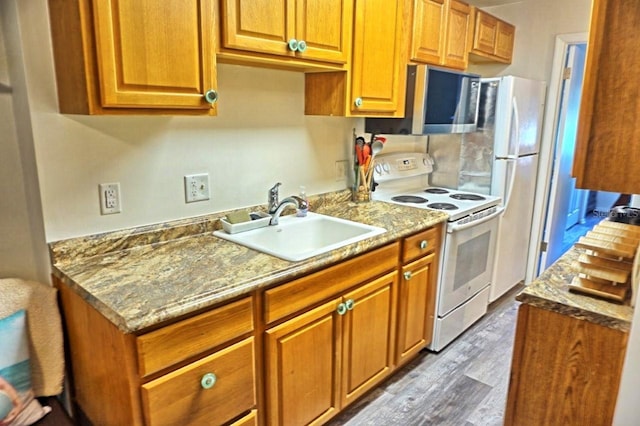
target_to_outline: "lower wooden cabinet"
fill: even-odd
[[[255,291],[250,295],[138,335],[124,333],[60,280],[54,279],[62,300],[73,375],[72,398],[84,415],[95,425],[226,425],[233,426],[322,424],[378,384],[429,344],[433,328],[435,294],[441,227],[435,227],[286,283]]]
[[[267,395],[267,423],[271,425],[295,425],[322,424],[348,404],[378,383],[392,371],[394,365],[393,361],[395,330],[397,274],[395,270],[383,276],[360,286],[315,308],[266,331],[265,343]]]
[[[524,304],[519,308],[505,420],[505,425],[608,425],[612,423],[627,343],[628,333],[559,313]]]
[[[54,278],[54,282],[61,295],[72,375],[71,397],[82,413],[92,424],[109,426],[170,425],[220,425],[235,421],[249,425],[257,413],[257,357],[260,352],[255,342],[253,315],[253,297],[247,297],[138,336],[124,333],[98,312],[66,285]]]
[[[149,426],[199,425],[208,424],[223,424],[256,406],[254,343],[254,338],[250,337],[143,385],[141,393],[146,421]]]
[[[398,331],[396,357],[396,361],[399,366],[412,358],[422,349],[431,343],[434,325],[437,280],[440,238],[440,227],[425,231],[407,238],[403,242],[402,259],[403,265],[400,272],[399,285]]]

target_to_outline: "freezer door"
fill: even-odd
[[[505,158],[511,156],[523,156],[538,153],[539,149],[542,119],[546,89],[545,82],[508,76],[503,77],[498,94],[497,105],[494,155],[498,158]]]
[[[506,193],[504,215],[500,218],[494,269],[489,301],[494,301],[525,278],[529,242],[531,231],[538,160],[538,155],[523,156],[514,161],[506,160],[496,161],[497,167],[503,170],[502,191]]]

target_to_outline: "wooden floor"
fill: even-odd
[[[523,286],[518,286],[491,305],[487,314],[461,336],[438,354],[425,351],[381,385],[331,421],[329,426],[396,425],[409,426],[420,425],[483,426],[502,425],[509,377],[518,303],[514,299],[515,295],[522,290]]]

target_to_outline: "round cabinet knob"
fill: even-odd
[[[423,250],[427,248],[428,246],[428,241],[424,240],[423,239],[420,243],[420,249]]]
[[[297,51],[302,53],[302,52],[306,51],[307,47],[307,45],[305,41],[303,40],[299,40],[301,41],[298,41]]]
[[[355,106],[359,108],[360,107],[362,106],[363,102],[362,98],[358,97],[359,98],[356,98],[354,102]]]
[[[200,382],[203,389],[208,389],[212,388],[215,384],[217,379],[216,375],[212,373],[207,373],[202,376],[201,381],[202,382]]]
[[[207,102],[211,104],[214,104],[218,99],[218,94],[216,90],[211,89],[206,92],[205,91],[204,97]]]
[[[403,275],[405,279],[406,280],[410,280],[412,277],[412,273],[409,271],[406,272],[405,271]]]
[[[352,299],[348,299],[345,303],[346,309],[348,310],[352,310],[354,308],[355,304],[353,300]]]
[[[296,51],[299,49],[299,42],[295,39],[290,39],[288,42],[288,47],[290,50],[295,52]],[[306,47],[306,44],[305,45]]]
[[[343,315],[347,312],[347,308],[345,304],[346,303],[340,303],[337,308],[337,312],[339,315]]]

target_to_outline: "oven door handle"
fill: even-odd
[[[488,215],[478,220],[459,225],[455,223],[448,224],[447,229],[447,233],[451,233],[465,230],[474,226],[480,225],[493,219],[499,216],[504,212],[504,208],[499,206],[495,212]]]

